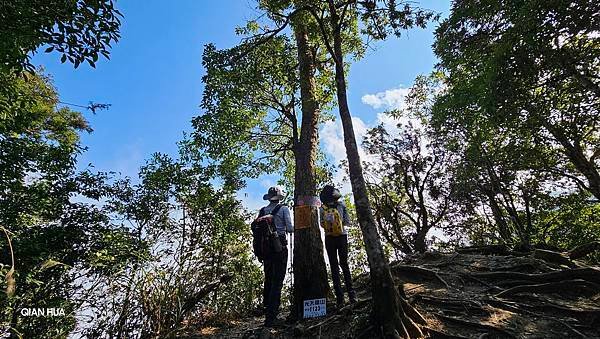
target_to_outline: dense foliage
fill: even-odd
[[[103,174],[75,171],[76,157],[82,150],[79,141],[79,131],[92,131],[82,115],[67,108],[57,108],[57,94],[46,76],[29,73],[24,77],[13,77],[14,87],[23,101],[11,109],[11,115],[4,114],[0,127],[0,224],[4,232],[1,242],[2,274],[11,277],[2,282],[8,293],[1,298],[3,327],[28,337],[34,337],[46,333],[55,336],[63,336],[72,331],[75,325],[74,314],[81,301],[71,296],[82,282],[79,278],[82,272],[94,272],[101,275],[118,262],[124,264],[135,259],[135,252],[130,250],[137,244],[129,230],[110,223],[108,215],[94,205],[85,203],[85,199],[99,199],[110,194],[111,190]],[[23,318],[18,311],[25,307],[62,307],[68,315],[59,322],[47,317]],[[12,246],[6,246],[10,240]]]
[[[30,62],[31,53],[35,52],[40,46],[47,46],[45,52],[57,51],[61,56],[61,62],[69,61],[77,68],[82,62],[87,62],[94,67],[101,54],[108,59],[110,46],[119,39],[120,18],[122,15],[115,6],[113,0],[101,0],[97,1],[83,0],[55,0],[45,1],[17,0],[15,1],[1,1],[0,6],[0,67],[4,70],[9,69],[20,70],[24,69],[33,70],[33,66]]]
[[[546,218],[555,211],[572,210],[571,201],[578,200],[583,204],[594,204],[586,195],[600,196],[597,189],[600,177],[598,170],[598,109],[600,102],[597,79],[600,62],[597,15],[599,8],[594,2],[542,1],[455,1],[451,14],[436,31],[435,51],[441,60],[439,68],[447,74],[446,85],[448,90],[435,101],[433,123],[439,134],[446,139],[448,147],[458,151],[462,159],[457,179],[463,183],[460,193],[463,203],[472,213],[478,211],[493,228],[487,231],[480,230],[476,242],[489,239],[526,246],[536,243],[556,242],[548,238],[547,230],[555,227],[558,218]],[[592,223],[586,226],[591,230],[597,227]]]

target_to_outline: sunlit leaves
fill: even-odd
[[[64,1],[43,1],[20,0],[16,1],[5,1],[0,4],[0,34],[3,38],[0,42],[0,69],[33,70],[33,66],[30,62],[31,55],[41,46],[49,46],[43,50],[47,53],[54,52],[61,54],[61,62],[69,61],[76,69],[82,62],[87,62],[94,68],[100,54],[108,58],[111,44],[120,38],[120,24],[121,12],[116,8],[113,0],[91,1],[86,0]]]

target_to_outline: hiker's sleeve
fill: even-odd
[[[283,208],[282,209],[283,215],[286,228],[286,231],[289,233],[293,233],[294,229],[292,224],[290,211],[289,208],[285,207]]]
[[[343,212],[342,219],[343,219],[342,221],[344,226],[350,226],[350,219],[348,211],[346,206],[343,203],[341,204]]]

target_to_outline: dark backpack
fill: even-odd
[[[270,214],[270,216],[265,214],[264,207],[260,210],[258,218],[252,222],[251,227],[253,238],[253,251],[261,263],[265,258],[274,253],[278,253],[282,251],[282,244],[277,234],[275,224],[272,216],[276,215],[282,206],[278,204]]]

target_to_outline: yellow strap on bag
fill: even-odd
[[[325,235],[337,236],[342,235],[343,231],[342,218],[337,208],[333,207],[323,206],[323,218],[322,225],[325,230]]]

